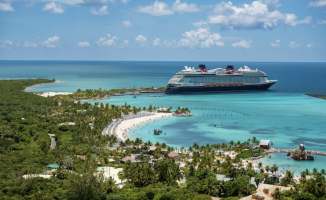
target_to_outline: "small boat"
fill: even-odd
[[[135,96],[133,96],[133,98],[138,98]]]

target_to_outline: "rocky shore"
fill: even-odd
[[[173,111],[172,115],[178,117],[189,117],[194,115],[190,113],[183,113],[177,114],[174,112]]]

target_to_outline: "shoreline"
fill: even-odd
[[[168,117],[172,117],[172,113],[155,113],[154,115],[130,119],[122,121],[117,127],[116,129],[117,131],[117,136],[124,140],[128,139],[131,136],[128,133],[131,129],[143,123],[149,122],[154,120]]]
[[[40,94],[36,94],[43,97],[50,97],[58,95],[65,95],[74,94],[70,92],[44,92]]]
[[[25,92],[29,92],[27,90],[33,87],[34,87],[45,84],[50,84],[59,83],[59,81],[55,80],[54,82],[50,83],[44,83],[33,85],[28,87],[23,90]]]
[[[320,94],[304,94],[311,97],[320,98],[326,100],[326,95]]]

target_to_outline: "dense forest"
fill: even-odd
[[[285,178],[280,181],[275,177],[270,178],[265,174],[260,162],[260,172],[255,172],[250,162],[246,168],[237,169],[233,166],[242,164],[242,159],[251,156],[251,147],[257,143],[257,139],[253,138],[246,141],[201,146],[196,143],[185,152],[183,146],[180,150],[186,153],[179,153],[178,160],[187,160],[191,151],[193,161],[186,161],[185,167],[179,167],[175,159],[166,159],[168,154],[177,149],[162,143],[153,144],[149,141],[145,142],[138,138],[134,141],[118,142],[115,136],[102,136],[102,129],[113,120],[120,117],[121,113],[135,112],[155,109],[150,104],[148,108],[136,108],[126,104],[123,106],[82,103],[55,97],[44,98],[35,94],[22,91],[27,87],[37,84],[54,82],[56,80],[34,79],[26,80],[0,80],[0,198],[5,199],[138,199],[165,199],[189,199],[206,200],[216,197],[227,199],[237,199],[251,194],[259,183],[293,185],[295,189],[284,192],[277,191],[273,199],[326,199],[326,189],[325,170],[303,171],[300,184],[295,183],[291,172],[287,173]],[[132,163],[128,161],[123,164],[118,162],[123,158],[132,154],[143,152],[147,153],[151,145],[158,147],[153,157],[162,158],[153,165],[148,163],[148,158],[144,156],[139,157],[144,163]],[[111,178],[106,178],[102,172],[96,169],[100,166],[114,166],[123,170],[118,173],[119,179],[126,181],[125,185],[121,187]],[[60,167],[49,180],[41,177],[29,178],[22,178],[27,174],[42,174],[48,164],[56,164]],[[233,159],[228,156],[220,155],[215,155],[215,149],[228,151],[233,150],[241,153]],[[216,174],[222,174],[231,179],[230,181],[221,181],[216,179]],[[51,149],[51,140],[48,134],[55,134],[56,147]],[[278,166],[265,167],[266,171],[278,171]],[[214,160],[216,156],[222,157],[225,161]],[[114,150],[107,150],[114,145],[119,147]],[[264,154],[261,148],[258,153]],[[183,179],[185,183],[178,183]]]

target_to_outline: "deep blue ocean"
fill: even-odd
[[[173,146],[189,146],[196,142],[201,145],[234,141],[242,141],[252,138],[274,140],[274,147],[288,149],[296,148],[300,143],[305,142],[307,150],[319,150],[326,151],[326,100],[310,97],[304,94],[311,93],[326,94],[326,63],[274,62],[207,62],[203,61],[197,62],[156,62],[88,61],[0,61],[0,79],[46,78],[59,80],[57,84],[46,84],[30,88],[29,92],[73,92],[79,89],[98,89],[154,87],[164,87],[170,78],[177,72],[183,70],[185,65],[189,67],[196,67],[200,64],[206,64],[207,69],[224,68],[228,65],[234,65],[235,69],[245,66],[263,71],[268,75],[268,79],[278,79],[277,83],[271,87],[269,91],[229,93],[186,95],[166,95],[162,98],[149,97],[144,94],[134,98],[129,95],[118,97],[112,97],[108,100],[101,100],[105,103],[120,105],[126,102],[133,106],[142,107],[150,105],[168,107],[188,107],[197,116],[186,118],[172,118],[158,120],[154,122],[136,127],[130,133],[132,139],[139,137],[145,141],[150,140],[155,143],[156,141],[163,142]],[[163,130],[167,135],[156,136],[148,133],[156,127]],[[315,160],[321,164],[326,164],[326,157]],[[214,122],[217,126],[213,126]]]

